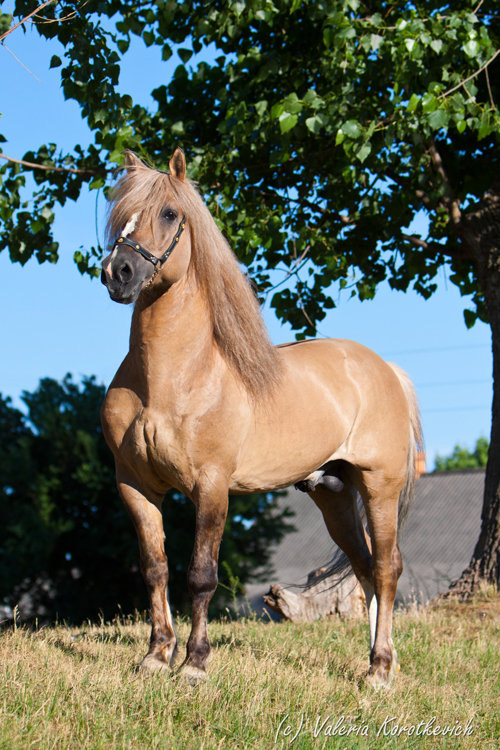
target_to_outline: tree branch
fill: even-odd
[[[491,89],[488,71],[489,70],[485,69],[485,74],[488,92],[490,100],[491,105],[494,109],[496,106],[493,97],[492,91]]]
[[[439,98],[444,98],[458,89],[466,83],[479,75],[482,71],[486,69],[500,53],[500,47],[486,63],[473,73],[458,84],[440,95]]]
[[[5,43],[2,43],[2,47],[11,54],[20,65],[30,74],[38,81],[41,83],[44,83],[25,65]]]
[[[90,175],[105,174],[107,170],[101,169],[103,170],[80,169],[65,167],[61,167],[50,165],[43,165],[13,158],[1,153],[0,154],[0,158],[5,159],[5,160],[35,169],[39,169],[49,171],[55,171],[72,173],[77,174],[88,174]]]
[[[387,177],[405,189],[413,189],[410,181],[398,175],[391,170],[387,170],[386,173]],[[415,189],[415,194],[418,199],[422,201],[427,208],[431,209],[432,207],[431,201],[427,193],[420,189]]]
[[[47,0],[47,1],[33,10],[33,11],[23,18],[16,24],[1,35],[0,36],[0,42],[25,22],[35,15],[41,10],[52,3],[56,2],[56,0]]]
[[[320,213],[325,217],[331,217],[331,218],[339,221],[346,226],[355,224],[356,220],[322,207],[303,198],[301,199],[296,199],[280,194],[271,188],[259,188],[259,193],[263,195],[268,194],[290,203],[294,203],[300,206],[304,206]]]
[[[401,239],[410,243],[416,247],[422,248],[428,255],[430,257],[440,254],[447,256],[448,258],[461,259],[465,259],[473,257],[466,250],[462,242],[461,244],[454,249],[448,242],[445,246],[435,241],[428,242],[417,235],[408,235],[401,232],[400,237]]]
[[[401,238],[409,242],[415,246],[419,247],[425,250],[431,254],[431,251],[435,251],[441,253],[446,254],[446,247],[436,242],[428,242],[420,237],[416,235],[409,235],[402,233]]]
[[[455,198],[440,155],[437,149],[434,141],[432,141],[429,148],[429,152],[433,166],[441,178],[447,193],[444,198],[444,203],[455,228],[459,226],[461,219],[460,201]]]

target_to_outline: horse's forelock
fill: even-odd
[[[153,219],[157,217],[161,211],[170,194],[175,193],[172,189],[172,180],[170,175],[150,168],[144,165],[138,165],[128,168],[118,181],[111,193],[106,233],[107,240],[112,242],[122,232],[124,228],[131,220],[132,216],[137,215],[135,226],[146,225],[154,226]]]

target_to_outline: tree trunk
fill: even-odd
[[[481,520],[481,532],[468,567],[464,570],[460,578],[451,585],[449,593],[466,598],[476,590],[482,581],[499,585],[500,561],[500,185],[496,185],[485,197],[478,207],[466,217],[462,235],[466,245],[472,251],[478,271],[478,276],[485,301],[492,333],[493,371],[493,399],[491,436],[485,480],[484,496]]]
[[[314,583],[314,579],[320,576],[325,570],[320,568],[308,575],[308,588],[302,593],[296,593],[286,589],[277,584],[271,586],[268,594],[264,596],[264,603],[285,619],[294,622],[311,622],[329,615],[338,614],[344,617],[362,617],[365,613],[365,601],[363,592],[357,580],[353,574],[336,583],[335,577],[329,577]]]

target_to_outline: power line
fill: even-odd
[[[434,387],[447,386],[452,386],[471,385],[491,383],[491,379],[483,379],[477,380],[450,381],[444,381],[425,383],[419,384],[415,383],[416,388]]]
[[[380,353],[383,357],[404,354],[411,354],[434,353],[446,351],[451,351],[466,350],[484,348],[490,348],[490,344],[476,344],[472,345],[461,345],[442,347],[433,347],[418,349],[401,350],[397,351],[394,350]]]
[[[442,407],[430,408],[420,407],[423,414],[442,412],[450,412],[473,411],[491,411],[491,405],[486,406],[469,406],[447,407]]]

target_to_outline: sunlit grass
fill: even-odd
[[[500,661],[499,648],[500,596],[486,589],[469,604],[447,603],[395,615],[394,637],[402,668],[391,692],[374,692],[363,681],[368,666],[367,627],[364,622],[334,618],[310,624],[264,623],[253,619],[213,622],[209,628],[213,647],[207,682],[193,689],[176,674],[141,677],[134,669],[148,648],[149,626],[139,620],[119,620],[107,625],[86,624],[79,628],[59,626],[31,631],[19,626],[0,635],[0,668],[2,679],[0,706],[0,748],[9,748],[215,748],[387,748],[496,748],[500,731],[498,709]],[[439,725],[453,729],[468,724],[472,734],[453,736],[421,734]],[[182,646],[187,640],[188,622],[180,621],[178,629]],[[387,733],[406,725],[398,738]]]

